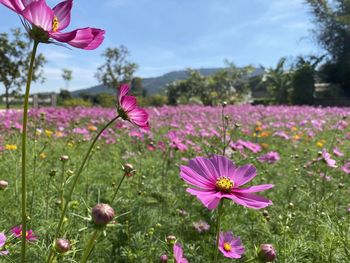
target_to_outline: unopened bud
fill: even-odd
[[[174,235],[171,235],[167,236],[166,240],[168,244],[172,244],[171,245],[175,244],[176,240],[176,237]]]
[[[0,180],[0,190],[5,190],[8,186],[8,182],[4,180]]]
[[[112,221],[115,216],[115,212],[113,208],[110,205],[101,203],[99,204],[97,204],[92,210],[92,218],[93,222],[97,225],[105,225]]]
[[[125,176],[129,177],[133,176],[136,172],[136,171],[132,165],[128,163],[123,165],[123,170],[125,174]]]
[[[56,240],[55,247],[57,252],[61,253],[65,253],[71,249],[71,245],[69,241],[65,239],[61,238],[59,238]]]
[[[164,263],[163,262],[165,263],[168,262],[168,256],[165,254],[164,254],[160,256],[160,262]]]
[[[67,162],[69,159],[70,158],[66,155],[62,155],[60,158],[60,161],[65,162]]]
[[[259,255],[260,259],[264,261],[265,262],[273,262],[276,258],[276,252],[272,245],[268,244],[261,244],[260,247]]]

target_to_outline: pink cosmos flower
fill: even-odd
[[[350,174],[350,162],[348,162],[344,164],[341,168],[341,170],[345,172],[346,174]]]
[[[216,155],[211,158],[197,157],[189,161],[189,166],[180,166],[180,175],[184,181],[196,188],[188,188],[187,191],[191,194],[196,196],[202,203],[206,207],[211,210],[216,208],[222,198],[230,199],[234,202],[240,205],[255,209],[260,209],[272,204],[272,201],[260,196],[254,194],[252,193],[263,191],[271,188],[275,185],[268,184],[246,187],[248,188],[240,188],[240,187],[253,179],[256,175],[256,168],[252,165],[247,165],[239,167],[236,167],[232,161],[223,156]]]
[[[225,257],[230,258],[241,258],[241,256],[245,251],[244,247],[242,246],[241,239],[238,237],[234,237],[232,232],[220,232],[219,243],[219,249]]]
[[[327,149],[323,149],[322,154],[322,156],[327,165],[327,166],[335,168],[337,167],[336,162],[335,160],[331,159],[330,154],[325,150]]]
[[[0,256],[6,255],[9,254],[9,251],[5,250],[1,250],[3,246],[4,247],[6,243],[6,241],[7,239],[5,234],[1,232],[0,233]]]
[[[188,263],[188,260],[187,259],[183,257],[183,250],[181,245],[178,241],[177,244],[176,242],[173,248],[173,251],[174,255],[175,263]]]
[[[170,141],[170,147],[174,148],[180,151],[185,151],[187,150],[187,146],[186,145],[182,143],[181,139],[180,139],[175,131],[169,131],[168,136],[168,137]]]
[[[12,233],[15,237],[20,238],[22,237],[22,227],[21,225],[19,226],[13,227],[11,230]],[[27,230],[26,233],[26,240],[29,241],[36,241],[38,240],[37,236],[35,236],[34,232],[31,230]]]
[[[333,152],[336,156],[340,157],[344,156],[344,153],[340,151],[341,150],[337,147],[336,146],[333,150]]]
[[[133,124],[138,126],[146,130],[149,130],[148,115],[148,113],[143,109],[138,107],[136,98],[134,96],[130,96],[126,95],[129,93],[130,88],[128,84],[122,84],[120,87],[118,98],[119,103],[118,108],[118,112],[121,118],[130,122]]]
[[[105,31],[100,29],[87,27],[64,33],[60,32],[69,26],[70,22],[71,12],[73,0],[69,0],[63,1],[51,9],[47,4],[45,0],[0,0],[1,3],[23,17],[26,29],[34,40],[44,43],[54,43],[52,39],[56,41],[66,43],[74,47],[89,50],[96,49],[103,41]]]
[[[270,164],[272,164],[278,161],[279,159],[280,161],[280,157],[278,153],[279,152],[275,152],[271,151],[266,154],[259,157],[258,160],[261,162],[266,162]]]

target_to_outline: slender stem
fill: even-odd
[[[113,197],[111,201],[111,205],[113,203],[115,199],[119,189],[122,183],[126,176],[126,174],[125,172],[117,187],[114,193]]]
[[[216,241],[215,255],[214,258],[215,259],[214,262],[216,263],[218,262],[219,248],[220,229],[221,221],[222,211],[224,200],[225,199],[222,199],[219,204],[218,207],[217,228]]]
[[[60,202],[61,210],[63,210],[64,204],[64,195],[65,179],[65,161],[63,161],[62,164],[61,182],[60,197]]]
[[[92,150],[95,144],[103,132],[115,121],[119,118],[119,114],[117,116],[107,123],[96,136],[93,141],[88,150],[78,171],[78,172],[73,181],[72,186],[69,191],[62,211],[59,223],[57,227],[54,239],[55,241],[58,236],[60,232],[69,203],[71,199],[73,191],[82,172],[86,162],[87,161]],[[51,258],[53,253],[53,249],[51,249],[50,252],[47,262],[51,262]]]
[[[22,184],[21,194],[22,198],[21,202],[22,222],[21,255],[21,262],[24,263],[26,256],[26,236],[27,226],[26,222],[27,218],[26,211],[26,152],[27,130],[28,108],[29,95],[30,93],[30,88],[33,74],[34,64],[37,48],[39,43],[36,41],[34,41],[28,73],[26,86],[23,109],[22,132],[22,161],[21,166],[22,174],[21,178]]]
[[[87,260],[93,248],[95,241],[97,238],[100,231],[97,229],[95,229],[85,249],[81,260],[80,262],[83,263],[85,263]]]

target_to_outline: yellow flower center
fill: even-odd
[[[52,21],[52,30],[53,32],[57,32],[59,27],[59,21],[57,17],[55,15]]]
[[[218,178],[216,182],[216,188],[221,192],[227,193],[231,192],[232,189],[234,185],[234,182],[232,180],[225,176],[222,176]]]
[[[230,243],[224,243],[223,248],[224,246],[224,250],[228,252],[231,251],[231,247],[232,248]]]

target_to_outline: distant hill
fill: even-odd
[[[142,81],[143,87],[147,90],[147,94],[152,95],[157,93],[169,83],[178,80],[182,80],[187,78],[188,74],[186,70],[179,71],[174,71],[170,72],[158,77],[147,78],[143,78]],[[79,94],[83,93],[91,95],[96,95],[101,93],[116,94],[115,90],[107,87],[102,84],[96,86],[85,89],[74,91],[72,93],[73,96],[79,96]],[[206,76],[214,74],[223,68],[204,68],[202,69],[197,69],[202,75]],[[262,69],[255,69],[257,70],[250,75],[255,76],[261,74]]]

